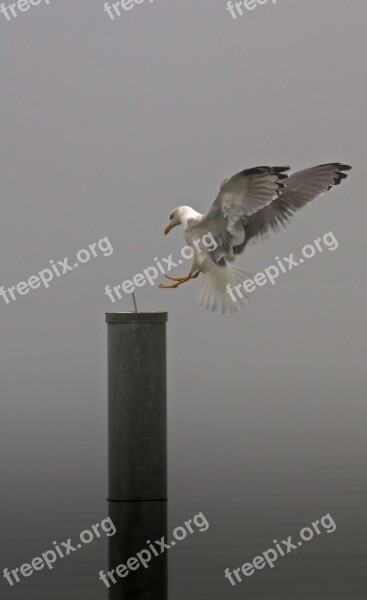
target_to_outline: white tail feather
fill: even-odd
[[[234,313],[241,309],[246,304],[249,299],[249,294],[244,291],[243,282],[248,279],[253,279],[253,274],[228,264],[224,267],[216,266],[215,269],[205,273],[197,292],[195,298],[203,308],[212,311],[218,310],[222,314],[227,312]],[[242,286],[237,291],[233,288],[238,285]],[[232,289],[232,294],[229,293],[228,289]],[[228,284],[232,287],[227,289]]]

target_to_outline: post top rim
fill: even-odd
[[[147,323],[166,322],[168,319],[168,312],[159,311],[143,312],[125,311],[127,312],[105,313],[105,317],[106,323],[110,324],[129,323]]]

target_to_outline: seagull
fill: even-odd
[[[339,163],[321,164],[289,175],[290,167],[279,167],[261,166],[244,170],[223,181],[218,196],[207,213],[203,215],[189,206],[179,206],[170,214],[169,223],[164,230],[165,236],[177,225],[182,225],[186,242],[193,249],[193,262],[189,274],[185,277],[164,276],[175,283],[168,285],[159,285],[164,289],[174,289],[186,282],[195,279],[202,273],[205,277],[195,297],[203,308],[213,311],[217,310],[222,314],[228,312],[235,313],[249,300],[247,294],[234,303],[227,291],[228,285],[235,286],[254,275],[232,265],[236,258],[243,253],[248,243],[253,243],[267,235],[272,231],[276,232],[287,225],[294,213],[319,196],[339,184],[346,178],[351,166]],[[197,243],[206,235],[210,235],[215,242],[215,248],[208,249]]]

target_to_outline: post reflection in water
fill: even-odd
[[[116,534],[109,539],[109,571],[114,570],[113,576],[116,581],[109,589],[109,600],[167,600],[167,551],[162,553],[159,544],[154,544],[163,537],[167,539],[167,501],[156,500],[158,501],[124,502],[109,502],[109,514],[117,529]]]

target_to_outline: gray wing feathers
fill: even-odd
[[[236,248],[243,247],[245,240],[245,226],[249,218],[274,201],[283,189],[284,182],[287,178],[286,172],[290,167],[274,167],[262,166],[242,171],[222,183],[220,191],[210,210],[194,225],[197,230],[205,230],[211,232],[218,246],[212,255],[215,261],[220,262],[223,258],[233,261]]]
[[[230,223],[237,223],[241,218],[253,214],[274,200],[278,195],[280,190],[283,186],[282,180],[288,178],[284,171],[289,170],[289,167],[269,167],[263,166],[242,171],[224,182],[217,198],[213,204],[207,216],[209,217],[215,211],[222,211],[228,219]]]
[[[284,187],[276,199],[269,205],[260,210],[249,219],[245,227],[245,234],[246,240],[243,248],[250,240],[266,234],[271,230],[276,231],[287,225],[293,214],[320,195],[331,189],[334,185],[339,185],[343,179],[347,177],[346,171],[350,170],[351,166],[338,163],[332,163],[317,166],[296,173],[289,176],[285,182]]]

